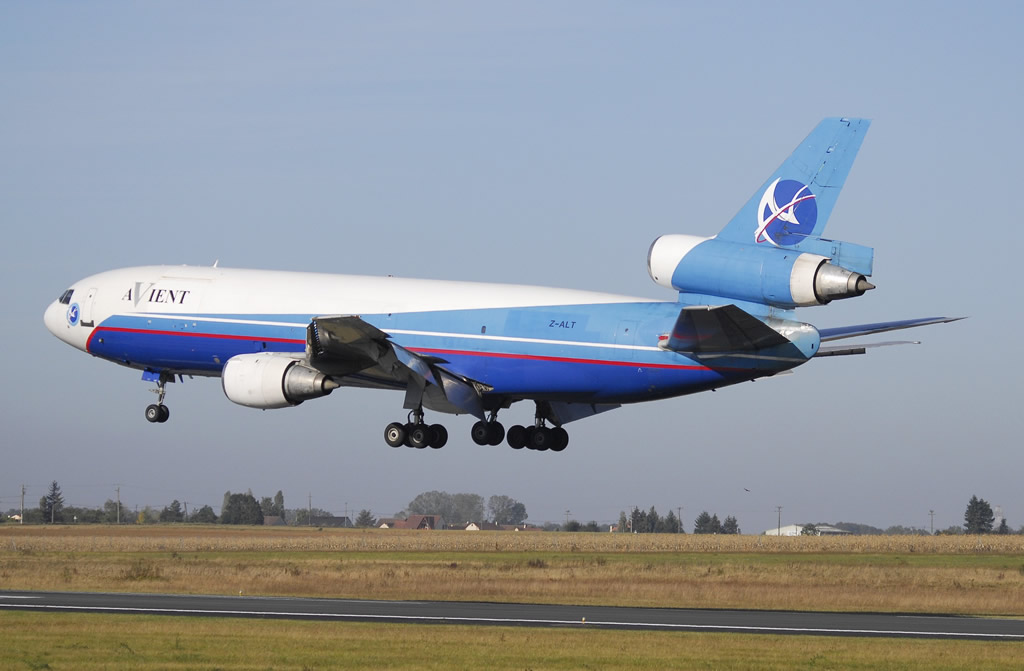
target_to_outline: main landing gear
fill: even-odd
[[[403,445],[414,448],[421,449],[428,447],[439,449],[447,443],[448,433],[445,427],[439,424],[428,425],[423,422],[423,412],[420,408],[410,412],[405,424],[395,422],[388,425],[385,430],[384,435],[386,443],[392,447],[399,447]]]
[[[165,386],[168,379],[165,374],[161,374],[156,381],[158,388],[149,390],[158,394],[158,400],[156,404],[150,404],[145,411],[145,418],[151,423],[165,423],[169,418],[169,410],[167,406],[163,404],[166,392]]]
[[[547,427],[545,419],[538,410],[534,425],[527,427],[516,425],[509,428],[507,434],[502,424],[497,421],[497,411],[491,411],[487,419],[476,422],[471,429],[471,438],[478,445],[498,446],[504,439],[514,449],[526,448],[532,450],[561,452],[567,447],[569,440],[568,432],[562,427]],[[385,428],[384,436],[386,443],[392,447],[406,446],[421,449],[428,447],[439,449],[447,443],[448,433],[444,426],[439,424],[427,425],[423,420],[423,411],[421,407],[409,413],[406,423],[393,422]]]
[[[568,432],[562,427],[549,428],[544,425],[544,420],[539,418],[534,426],[526,427],[518,425],[512,426],[508,431],[507,442],[514,449],[520,449],[525,448],[538,451],[550,451],[561,452],[567,447],[569,440]]]

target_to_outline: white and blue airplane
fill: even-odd
[[[327,395],[340,386],[403,390],[407,421],[388,424],[384,433],[388,445],[441,448],[449,437],[444,425],[424,423],[424,410],[477,417],[470,436],[478,444],[499,445],[507,435],[496,415],[519,400],[536,404],[533,425],[510,427],[506,438],[511,448],[562,451],[568,443],[567,423],[628,404],[707,391],[788,371],[816,357],[864,353],[866,347],[833,345],[841,339],[949,321],[939,317],[819,329],[795,318],[795,309],[862,295],[871,288],[873,249],[820,237],[871,122],[853,117],[824,119],[716,236],[664,235],[650,246],[647,264],[653,281],[678,293],[673,301],[660,301],[584,291],[512,285],[185,266],[146,266],[107,271],[76,282],[45,310],[45,325],[59,339],[94,356],[143,371],[142,379],[156,383],[159,400],[144,413],[150,422],[166,422],[165,384],[187,376],[220,377],[224,394],[235,403],[259,409],[282,408]]]

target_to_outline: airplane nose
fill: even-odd
[[[44,323],[47,329],[54,335],[67,343],[69,336],[69,326],[66,316],[68,306],[64,305],[57,301],[53,301],[47,308],[44,313]]]

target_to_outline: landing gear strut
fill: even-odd
[[[163,403],[166,392],[165,385],[169,378],[166,373],[160,373],[159,377],[156,381],[158,388],[149,390],[158,394],[158,400],[156,404],[150,404],[145,411],[145,418],[151,423],[165,423],[169,418],[169,409]]]
[[[385,442],[392,447],[399,447],[403,445],[414,448],[421,449],[428,447],[439,449],[447,443],[448,433],[445,427],[439,424],[428,425],[424,423],[422,407],[409,412],[406,423],[393,422],[386,427],[384,434]]]

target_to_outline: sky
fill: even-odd
[[[225,490],[269,496],[282,489],[287,506],[391,515],[426,490],[510,495],[525,504],[531,521],[612,520],[631,508],[681,509],[687,531],[700,511],[735,516],[746,534],[789,523],[838,521],[923,527],[960,525],[972,494],[1000,507],[1012,528],[1024,525],[1019,292],[1020,214],[1012,198],[1023,176],[1021,4],[1008,2],[807,3],[545,2],[508,3],[190,2],[168,4],[98,3],[4,3],[0,9],[0,281],[2,300],[0,419],[0,509],[34,504],[57,479],[69,504],[96,507],[119,492],[125,504],[161,508],[175,499],[218,508]],[[154,398],[138,372],[86,356],[55,339],[42,326],[43,309],[74,281],[105,269],[148,264],[191,264],[535,284],[676,300],[646,275],[646,251],[659,234],[714,235],[821,118],[854,115],[874,119],[825,235],[876,248],[874,290],[862,298],[799,311],[799,318],[822,327],[941,314],[970,319],[914,332],[922,344],[810,362],[791,375],[698,395],[626,407],[570,425],[571,446],[559,454],[476,446],[469,439],[470,417],[444,418],[452,438],[443,450],[390,449],[383,442],[383,426],[404,417],[401,393],[345,389],[293,409],[261,412],[231,404],[213,379],[169,386],[170,422],[148,425],[142,411]],[[529,422],[533,408],[522,402],[500,416],[506,425]]]

